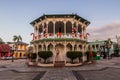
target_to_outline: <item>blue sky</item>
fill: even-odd
[[[23,39],[23,41],[28,43],[30,42],[32,38],[31,39],[30,33],[33,32],[33,27],[29,24],[30,22],[44,14],[65,14],[76,13],[82,17],[90,21],[91,23],[88,27],[87,31],[91,34],[90,36],[90,40],[102,39],[100,40],[102,40],[109,37],[115,40],[116,33],[117,34],[119,34],[120,28],[120,7],[119,2],[120,4],[120,0],[0,0],[0,36],[5,42],[10,41],[12,41],[13,35],[21,35]],[[114,31],[111,31],[112,30]],[[101,32],[102,31],[104,32]]]

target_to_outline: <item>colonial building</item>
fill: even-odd
[[[23,42],[17,42],[13,43],[15,42],[10,42],[8,43],[12,50],[14,50],[13,53],[14,58],[24,58],[25,57],[25,53],[27,49],[28,44]],[[17,46],[15,46],[15,44],[19,45]]]
[[[87,40],[89,33],[86,32],[86,30],[87,26],[91,23],[90,22],[76,14],[54,14],[48,15],[50,14],[45,14],[43,15],[30,23],[33,27],[35,32],[31,33],[31,35],[33,38],[31,42],[31,43],[34,47],[34,52],[37,53],[40,51],[45,51],[49,50],[53,52],[54,55],[53,56],[50,60],[54,62],[55,56],[57,51],[58,52],[59,50],[59,54],[61,57],[61,61],[65,61],[69,60],[66,56],[66,52],[69,51],[81,51],[85,52],[87,47]],[[37,61],[38,59],[40,57],[37,57]]]

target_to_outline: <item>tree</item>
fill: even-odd
[[[16,35],[13,36],[14,45],[16,53],[17,55],[18,53],[17,54],[18,49],[18,42],[22,41],[22,38],[19,34],[18,36]]]
[[[47,59],[53,56],[53,53],[50,51],[39,51],[38,53],[39,57],[43,58],[44,59],[44,63],[47,63]]]
[[[68,51],[66,54],[67,57],[71,59],[71,63],[74,63],[74,59],[78,58],[78,52],[76,51]]]
[[[109,60],[110,58],[110,50],[112,43],[111,39],[109,37],[108,40],[104,41],[105,48],[107,49],[107,56]]]

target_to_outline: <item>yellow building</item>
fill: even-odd
[[[14,58],[23,58],[27,55],[24,54],[26,53],[28,44],[23,42],[16,42],[15,44],[19,46],[14,46],[14,43],[9,44],[10,46],[10,47],[14,49],[14,55],[13,53]]]

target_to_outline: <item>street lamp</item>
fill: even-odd
[[[13,46],[10,51],[11,51],[12,55],[12,62],[14,62],[13,56],[14,52],[14,46]]]

